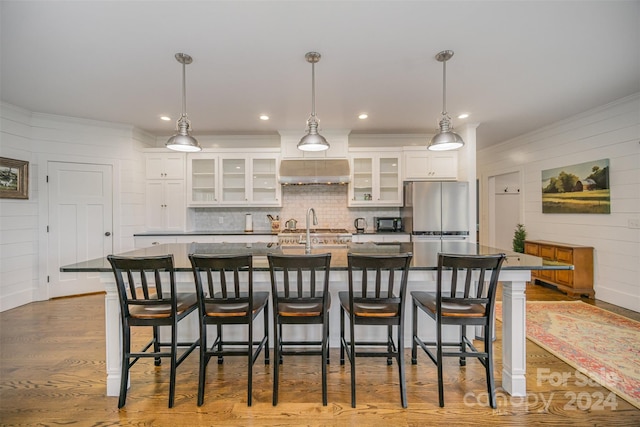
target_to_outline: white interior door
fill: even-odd
[[[49,209],[48,244],[48,266],[49,298],[103,291],[104,289],[99,279],[99,273],[61,273],[58,269],[62,266],[105,256],[113,252],[112,207],[113,202],[112,179],[112,166],[108,165],[58,162],[50,161],[47,166]]]

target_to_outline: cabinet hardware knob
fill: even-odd
[[[111,235],[111,233],[107,231],[106,233],[105,231],[105,236],[107,236],[107,237]]]

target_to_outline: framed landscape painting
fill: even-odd
[[[575,213],[610,214],[609,162],[609,158],[547,170],[542,170],[542,213]]]
[[[28,199],[28,161],[23,161],[0,157],[0,198]]]

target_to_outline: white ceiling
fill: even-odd
[[[307,51],[319,51],[323,57],[316,67],[316,109],[323,129],[350,129],[355,133],[433,133],[442,110],[442,65],[433,58],[440,50],[451,49],[456,53],[447,64],[447,107],[457,128],[467,122],[480,124],[477,131],[478,148],[498,143],[640,90],[640,1],[241,1],[1,1],[1,100],[37,112],[131,124],[156,135],[171,135],[181,108],[181,65],[173,58],[176,51],[190,54],[195,61],[187,67],[187,109],[195,134],[264,133],[299,129],[302,136],[311,108],[311,65],[303,58]],[[257,118],[262,112],[272,117],[267,123]],[[159,121],[161,114],[171,115],[173,122]],[[462,111],[472,115],[466,120],[456,118]],[[369,120],[358,120],[357,115],[367,111]]]

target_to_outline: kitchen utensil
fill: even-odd
[[[366,219],[361,217],[362,218],[357,218],[354,222],[354,227],[356,228],[356,232],[359,233],[364,233],[366,229],[367,225]]]
[[[289,230],[295,230],[297,227],[297,220],[292,218],[292,219],[287,220],[285,223],[285,228]]]
[[[279,232],[280,230],[280,222],[279,217],[277,217],[271,220],[271,231],[274,232]]]

